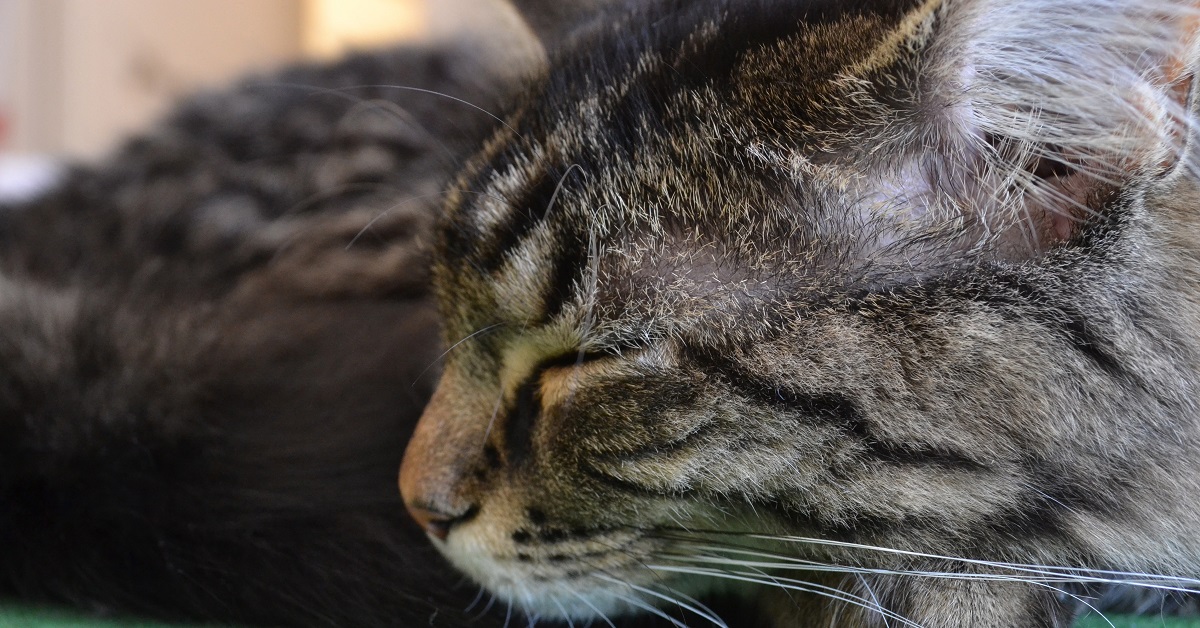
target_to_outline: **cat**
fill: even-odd
[[[496,595],[538,617],[591,622],[678,605],[722,626],[695,598],[723,588],[754,602],[773,626],[1051,627],[1069,625],[1100,584],[1147,578],[1154,587],[1189,589],[1200,572],[1200,219],[1193,125],[1197,6],[1170,0],[954,0],[804,1],[664,0],[617,7],[570,31],[549,66],[451,188],[437,234],[432,275],[449,349],[440,381],[407,449],[399,481],[407,507],[449,561]]]
[[[597,621],[606,625],[1064,626],[1105,582],[1154,572],[1157,584],[1186,589],[1197,570],[1193,426],[1196,303],[1191,130],[1191,6],[1174,2],[1005,0],[590,2],[517,3],[553,57],[526,79],[488,67],[477,51],[422,49],[359,56],[331,66],[301,68],[196,99],[102,164],[76,170],[49,197],[0,212],[0,544],[0,590],[6,597],[161,617],[268,625],[491,625]],[[434,549],[486,590],[459,586]]]

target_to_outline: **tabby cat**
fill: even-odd
[[[77,170],[47,198],[0,213],[0,594],[110,611],[270,625],[400,626],[531,623],[781,626],[1065,626],[1110,581],[1144,580],[1157,589],[1188,589],[1200,573],[1199,428],[1192,416],[1200,394],[1200,245],[1191,115],[1195,8],[1180,0],[677,0],[530,2],[522,9],[551,51],[551,63],[527,79],[474,50],[417,49],[359,56],[329,67],[297,69],[194,100],[103,164]],[[458,586],[422,536],[484,590]],[[398,495],[393,481],[414,419],[425,410],[404,458]],[[447,194],[441,188],[476,149]],[[426,242],[432,245],[433,311]]]
[[[1155,585],[1185,588],[1200,572],[1200,245],[1200,199],[1190,122],[1197,9],[1187,2],[1111,0],[662,1],[617,10],[578,30],[453,187],[438,234],[433,275],[449,351],[442,377],[407,450],[399,482],[408,508],[451,562],[495,594],[538,616],[586,621],[677,604],[710,615],[694,598],[724,585],[757,601],[777,626],[1047,627],[1068,625],[1086,602],[1087,585],[1157,574]]]

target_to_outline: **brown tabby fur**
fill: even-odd
[[[1088,569],[1200,577],[1200,421],[1200,263],[1197,180],[1187,133],[1193,8],[1173,2],[727,2],[709,0],[616,11],[560,56],[453,189],[437,247],[434,278],[451,350],[441,381],[408,448],[400,482],[407,504],[452,562],[499,596],[544,617],[594,618],[622,614],[728,586],[760,600],[779,626],[1057,626],[1071,623],[1078,593],[1047,574],[1075,581],[1135,578]]]
[[[47,198],[0,212],[0,596],[111,611],[267,625],[466,625],[499,625],[524,609],[533,621],[602,621],[637,612],[668,625],[722,622],[690,595],[728,593],[777,626],[1065,626],[1097,586],[1129,579],[1188,589],[1200,573],[1197,430],[1198,194],[1189,106],[1195,7],[1177,0],[646,0],[626,6],[528,1],[529,21],[556,52],[547,72],[525,85],[475,51],[424,49],[364,55],[322,68],[302,68],[198,98],[101,165],[77,170]],[[435,239],[434,279],[449,348],[444,376],[406,455],[401,481],[408,507],[452,562],[499,598],[474,606],[404,515],[392,479],[413,420],[429,394],[439,352],[425,256]],[[451,192],[436,239],[431,233],[446,180],[482,144]],[[492,111],[521,92],[504,124],[461,100]],[[752,625],[745,614],[721,611],[729,624]]]

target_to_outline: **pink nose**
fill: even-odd
[[[481,501],[474,478],[483,462],[483,449],[478,445],[486,439],[487,422],[469,423],[463,420],[463,410],[445,400],[459,401],[463,397],[455,386],[452,373],[446,373],[421,418],[407,447],[400,471],[398,481],[405,506],[414,520],[434,538],[445,540],[455,526],[471,518],[478,512]]]
[[[410,515],[426,532],[440,540],[446,539],[452,526],[462,518],[444,514],[418,505],[406,503],[406,507]]]

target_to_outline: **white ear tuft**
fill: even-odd
[[[975,169],[977,186],[968,202],[989,215],[982,218],[992,233],[1003,233],[1024,224],[1026,235],[1050,241],[1070,239],[1075,226],[1096,212],[1097,198],[1140,177],[1153,177],[1187,158],[1184,143],[1193,124],[1186,102],[1191,87],[1200,10],[1190,1],[1172,0],[963,0],[947,2],[937,19],[940,23],[926,58],[937,95],[931,126],[938,145],[952,147],[949,161]]]

